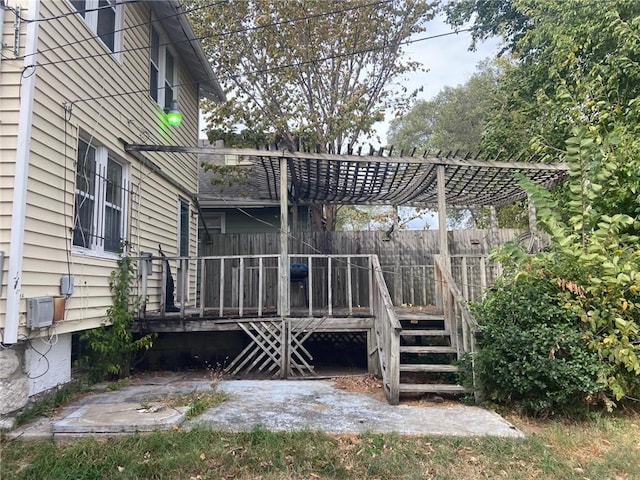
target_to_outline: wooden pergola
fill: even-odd
[[[464,208],[476,206],[493,208],[507,205],[527,196],[520,186],[521,177],[550,189],[564,179],[568,168],[565,164],[514,161],[502,161],[498,158],[486,159],[426,153],[422,156],[392,156],[382,150],[365,155],[357,154],[315,153],[280,150],[241,149],[130,144],[125,148],[132,153],[144,151],[233,156],[251,164],[251,172],[246,181],[251,190],[252,199],[279,202],[281,209],[280,277],[282,295],[288,295],[289,276],[288,259],[288,204],[307,205],[335,204],[348,205],[379,205],[433,207],[438,209],[440,248],[443,258],[447,259],[446,205]],[[531,224],[535,224],[535,216],[530,209]],[[288,305],[289,301],[282,301],[281,305]],[[279,312],[285,316],[290,312]]]

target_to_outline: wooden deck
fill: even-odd
[[[257,311],[249,311],[245,310],[241,317],[237,309],[226,309],[221,317],[217,309],[207,309],[201,318],[199,308],[186,308],[183,319],[180,312],[167,312],[163,315],[159,312],[148,312],[144,318],[137,319],[132,326],[132,331],[138,333],[154,332],[159,333],[186,332],[242,331],[240,324],[248,324],[254,322],[271,322],[281,320],[275,309],[262,311],[262,316],[258,316]],[[317,332],[342,332],[365,331],[373,327],[373,316],[367,308],[353,309],[353,313],[349,315],[347,309],[334,309],[330,316],[326,309],[318,309],[314,311],[314,315],[309,317],[307,309],[293,309],[288,317],[285,317],[287,321],[298,322],[295,324],[309,323]]]
[[[446,385],[431,386],[429,375],[455,375],[457,368],[451,362],[465,353],[474,351],[473,333],[477,326],[466,309],[469,291],[467,271],[470,263],[462,257],[462,290],[452,276],[450,258],[433,257],[433,306],[394,305],[384,276],[385,272],[376,255],[332,255],[304,255],[309,274],[301,284],[280,281],[286,269],[271,264],[277,258],[272,255],[200,258],[195,263],[201,267],[193,272],[199,289],[188,294],[189,258],[175,259],[181,266],[177,281],[176,304],[182,306],[178,312],[168,312],[163,306],[173,293],[164,288],[169,278],[169,259],[163,259],[160,280],[152,275],[153,269],[143,263],[141,297],[147,300],[141,314],[132,327],[135,333],[198,333],[225,332],[237,339],[237,350],[230,354],[231,361],[224,369],[231,375],[265,375],[282,378],[316,375],[312,343],[321,336],[338,343],[351,334],[363,343],[368,371],[381,377],[389,403],[398,404],[400,392],[431,392],[433,388],[445,389]],[[486,281],[484,256],[479,258],[482,283]],[[206,280],[211,273],[217,274],[215,283]],[[454,379],[449,385],[458,389]],[[444,353],[446,361],[439,359]],[[439,357],[429,360],[429,355]]]

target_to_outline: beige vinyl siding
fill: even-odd
[[[3,269],[0,273],[0,281],[3,287],[0,296],[0,327],[4,325],[8,279],[8,261],[7,256],[9,250],[12,214],[16,148],[18,131],[18,121],[20,105],[19,96],[23,61],[4,58],[0,60],[0,250],[6,255]],[[15,17],[11,12],[5,11],[3,34],[0,43],[8,48],[2,49],[3,57],[13,57],[14,36],[13,24]],[[26,39],[24,34],[26,29],[23,29],[20,38],[20,44],[24,47]],[[17,6],[14,1],[12,6]]]
[[[73,224],[77,138],[80,128],[126,163],[129,183],[127,235],[134,253],[145,251],[156,254],[159,243],[167,255],[174,256],[177,250],[178,234],[176,221],[178,197],[185,194],[125,152],[120,141],[180,145],[195,145],[197,141],[196,86],[178,86],[178,98],[184,121],[178,129],[161,125],[163,113],[148,94],[148,25],[130,28],[148,21],[150,14],[145,5],[133,3],[124,5],[122,46],[124,50],[139,47],[145,48],[123,52],[116,59],[93,34],[78,14],[40,23],[36,79],[29,176],[22,285],[22,297],[27,298],[45,295],[59,295],[60,276],[70,272],[75,278],[75,293],[67,301],[65,321],[57,324],[56,332],[65,333],[94,327],[100,324],[111,301],[107,278],[116,265],[115,256],[81,253],[77,248],[69,252]],[[147,153],[146,157],[188,192],[197,190],[197,165],[195,156]],[[72,11],[67,1],[41,3],[41,17],[52,17]],[[148,284],[158,292],[160,284],[160,264],[157,260]],[[190,253],[195,254],[196,216],[191,216]],[[190,269],[191,282],[189,298],[194,298],[195,263]],[[179,83],[189,83],[190,79],[179,63]],[[6,186],[13,184],[4,177],[0,184],[4,202]],[[66,123],[63,103],[74,105]],[[102,96],[108,97],[99,100],[77,101]],[[60,49],[59,44],[78,42]],[[159,295],[151,298],[157,304]]]

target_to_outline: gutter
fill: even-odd
[[[26,203],[28,187],[28,175],[30,155],[30,147],[36,79],[37,71],[30,75],[24,76],[22,80],[16,153],[16,158],[9,252],[9,259],[7,301],[3,338],[2,343],[7,344],[17,343],[21,298],[22,273],[24,249],[24,236],[26,217]],[[25,69],[35,64],[38,40],[39,22],[29,22],[27,26],[24,65]],[[31,18],[39,18],[40,1],[36,0],[29,0],[28,8]]]

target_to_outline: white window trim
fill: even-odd
[[[222,212],[211,214],[210,214],[209,218],[213,217],[211,216],[216,216],[220,217],[220,232],[218,232],[222,234],[226,233],[226,213]]]
[[[74,244],[72,239],[72,253],[88,257],[111,258],[118,258],[119,252],[108,251],[104,249],[105,209],[107,205],[105,184],[107,179],[99,179],[99,173],[102,169],[106,175],[109,157],[122,167],[121,187],[121,238],[126,240],[128,233],[128,216],[129,194],[127,185],[129,178],[129,164],[113,152],[90,137],[80,134],[76,146],[81,139],[95,148],[96,163],[94,175],[94,190],[93,194],[94,206],[92,232],[103,232],[103,237],[99,239],[92,235],[90,248]],[[74,216],[73,223],[75,228],[75,217],[76,213],[75,201],[76,195],[82,194],[74,187],[74,203],[73,208]],[[102,224],[98,224],[99,220]]]
[[[84,17],[76,10],[74,5],[69,2],[72,10],[76,11],[85,24],[91,31],[98,42],[118,60],[120,60],[122,48],[123,14],[124,3],[117,0],[107,0],[114,4],[115,8],[114,43],[113,52],[97,34],[98,18],[98,13],[97,9],[99,5],[99,0],[86,0],[86,9],[91,11],[86,12]]]
[[[165,82],[167,73],[166,70],[166,52],[168,51],[173,57],[174,63],[173,78],[168,80],[173,89],[173,99],[178,100],[179,58],[174,50],[169,44],[167,36],[157,23],[152,23],[149,32],[149,40],[151,46],[152,33],[153,29],[158,35],[159,40],[158,51],[158,66],[153,62],[151,56],[152,49],[149,47],[149,86],[151,86],[150,69],[152,62],[158,68],[157,83],[157,100],[154,99],[149,91],[149,98],[159,105],[164,110],[170,109],[171,105],[165,105]]]

